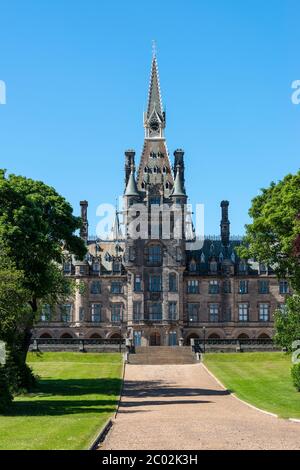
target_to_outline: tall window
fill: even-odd
[[[41,315],[41,321],[45,322],[49,322],[51,319],[51,306],[49,304],[45,304],[44,306],[43,304]]]
[[[161,290],[161,276],[156,274],[150,274],[149,277],[149,291],[152,292],[160,292]]]
[[[210,304],[209,307],[209,317],[211,322],[218,322],[219,316],[219,304]]]
[[[176,292],[177,290],[177,275],[174,273],[170,273],[169,276],[169,291],[172,292]]]
[[[140,275],[135,275],[134,282],[134,291],[137,292],[141,292],[142,290],[142,280]]]
[[[279,283],[279,290],[280,294],[288,294],[289,292],[289,288],[288,281],[285,280],[281,280]]]
[[[118,281],[113,281],[111,284],[111,293],[114,294],[118,294],[122,293],[122,283]]]
[[[218,294],[219,292],[219,282],[216,280],[211,280],[209,283],[209,294]]]
[[[152,321],[161,321],[162,319],[162,307],[161,303],[153,303],[149,304],[149,320]]]
[[[262,294],[268,294],[269,292],[269,281],[267,280],[259,280],[258,285],[259,289],[259,293]]]
[[[199,281],[195,279],[191,279],[193,280],[188,280],[187,288],[187,292],[191,294],[194,294],[199,293]]]
[[[161,246],[159,245],[150,245],[148,248],[148,260],[149,264],[160,264],[162,260],[162,255]]]
[[[90,289],[91,294],[100,294],[101,292],[101,285],[100,281],[92,281]]]
[[[101,308],[102,310],[101,304],[97,303],[93,303],[91,306],[91,318],[92,322],[101,322]]]
[[[196,323],[198,322],[199,304],[192,303],[188,303],[188,319],[189,323]]]
[[[248,294],[248,281],[246,280],[240,280],[239,283],[239,294]]]
[[[174,301],[170,302],[169,301],[168,310],[168,318],[169,320],[174,321],[177,319],[177,302],[172,302]]]
[[[133,321],[137,322],[142,320],[142,302],[138,301],[134,301],[133,304]]]
[[[238,309],[239,307],[239,321],[244,322],[242,321],[246,322],[248,321],[249,313],[249,305],[246,303],[240,303]]]
[[[82,322],[85,320],[85,312],[84,307],[79,307],[79,321]]]
[[[112,304],[111,315],[111,319],[112,323],[121,323],[122,319],[122,304],[116,303],[114,304]]]
[[[265,303],[260,303],[259,306],[259,320],[262,321],[269,321],[269,304]]]
[[[67,323],[72,321],[72,308],[71,304],[65,304],[61,306],[61,321]]]

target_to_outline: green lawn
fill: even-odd
[[[10,412],[5,416],[0,416],[0,449],[85,449],[97,435],[108,418],[115,411],[121,384],[121,354],[48,353],[38,354],[30,353],[28,357],[28,363],[39,377],[38,388],[34,393],[16,397]]]
[[[283,353],[275,352],[268,353],[231,353],[226,354],[218,353],[209,353],[205,355],[205,364],[214,375],[230,390],[235,393],[240,398],[264,410],[272,412],[284,418],[300,418],[300,393],[296,391],[292,383],[290,374],[291,362],[291,356]]]

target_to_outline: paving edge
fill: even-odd
[[[109,418],[106,422],[104,426],[102,428],[100,432],[94,440],[90,446],[88,450],[96,450],[99,446],[105,439],[107,435],[113,424],[112,418]]]
[[[120,392],[118,399],[118,402],[114,416],[114,419],[116,419],[119,409],[123,393],[124,383],[125,373],[126,363],[124,355],[123,357],[123,363],[122,378],[122,382]]]
[[[239,398],[236,394],[229,391],[223,384],[202,362],[201,365],[206,371],[219,385],[222,389],[228,391],[231,397],[232,396],[233,397],[237,400],[249,407],[255,410],[278,419],[283,419],[285,418],[280,418],[278,415],[259,408]],[[291,418],[287,418],[284,420],[293,422],[300,423],[300,419]]]
[[[93,441],[89,448],[89,450],[96,450],[99,446],[102,442],[103,443],[108,433],[112,427],[113,425],[113,419],[109,418],[106,422],[97,436]],[[123,355],[122,374],[122,382],[120,392],[118,399],[118,402],[114,417],[115,420],[119,409],[119,408],[122,396],[124,382],[125,370],[126,362],[124,357]]]

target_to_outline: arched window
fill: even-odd
[[[148,248],[148,263],[150,264],[154,264],[156,265],[161,264],[162,260],[162,253],[161,246],[157,244],[155,245],[150,245]]]

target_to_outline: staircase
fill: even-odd
[[[190,347],[172,346],[168,347],[160,346],[150,346],[148,347],[136,347],[136,354],[129,354],[129,363],[132,364],[151,365],[174,364],[192,364],[196,362],[196,359]]]

